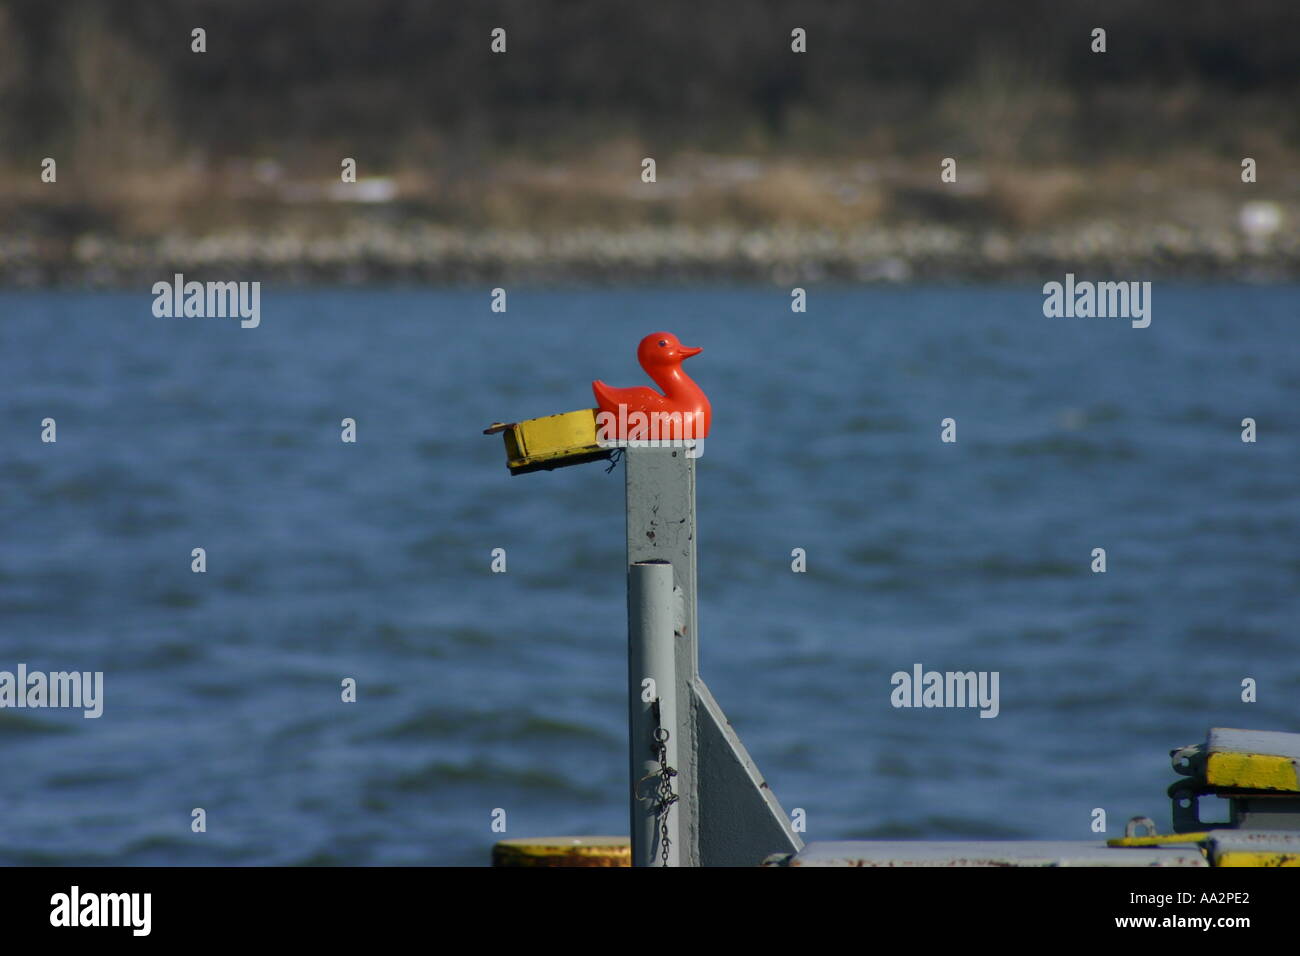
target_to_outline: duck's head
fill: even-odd
[[[674,334],[665,332],[656,332],[645,337],[641,342],[638,349],[638,359],[643,368],[648,370],[656,367],[677,366],[685,359],[700,353],[703,348],[683,346]]]

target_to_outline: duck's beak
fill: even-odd
[[[700,347],[690,347],[680,346],[678,350],[679,353],[683,359],[691,357],[700,353],[704,350]]]

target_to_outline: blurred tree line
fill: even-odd
[[[329,149],[350,155],[360,140],[373,164],[473,162],[487,150],[545,158],[585,149],[598,138],[627,138],[669,152],[687,146],[718,150],[848,151],[866,145],[900,152],[1017,149],[1054,155],[1103,150],[1116,141],[1168,149],[1191,140],[1226,149],[1246,127],[1264,128],[1280,148],[1294,148],[1300,133],[1300,4],[1291,0],[1066,3],[1058,0],[902,3],[897,0],[471,0],[0,0],[0,166],[55,153],[98,165],[197,156],[215,160],[271,149],[287,160]],[[500,25],[509,32],[506,55],[489,52],[489,32]],[[1090,52],[1090,31],[1105,27],[1109,52]],[[190,52],[190,30],[207,29],[207,53]],[[806,29],[808,53],[791,53],[790,30]]]

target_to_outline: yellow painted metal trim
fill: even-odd
[[[1260,851],[1228,851],[1217,855],[1212,861],[1213,865],[1217,867],[1300,867],[1300,854],[1283,853]]]
[[[1212,752],[1208,757],[1205,770],[1206,783],[1211,787],[1224,788],[1300,792],[1300,783],[1293,760],[1289,757],[1231,752]]]
[[[627,837],[589,836],[563,837],[509,839],[498,842],[493,849],[493,867],[631,867],[631,845]]]
[[[1120,837],[1107,839],[1107,845],[1113,847],[1141,847],[1171,844],[1201,843],[1210,837],[1209,832],[1196,832],[1192,833],[1162,834],[1135,837]]]
[[[1195,832],[1176,834],[1162,834],[1150,836],[1110,838],[1106,845],[1113,847],[1140,847],[1175,844],[1199,843],[1213,867],[1300,867],[1300,854],[1261,850],[1228,850],[1220,852],[1215,851],[1211,832]]]

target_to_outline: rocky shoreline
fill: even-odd
[[[640,226],[618,230],[582,227],[553,232],[502,229],[468,230],[421,224],[390,226],[366,223],[333,235],[239,231],[207,236],[172,236],[134,240],[86,233],[70,239],[0,237],[0,287],[21,288],[57,286],[134,287],[182,272],[192,278],[251,279],[286,284],[408,281],[437,284],[524,282],[532,284],[709,281],[758,281],[785,284],[824,281],[878,282],[941,281],[1039,281],[1068,272],[1117,279],[1167,279],[1285,281],[1300,278],[1300,233],[1285,229],[1261,236],[1230,228],[1194,228],[1166,223],[1134,228],[1099,222],[1018,233],[944,225],[901,225],[839,230],[808,228],[743,229],[734,227]]]

